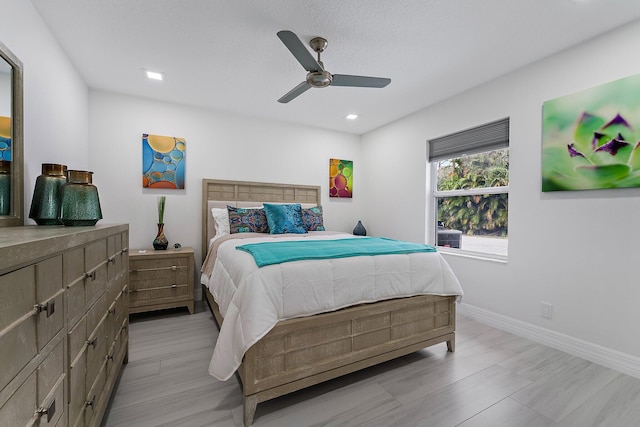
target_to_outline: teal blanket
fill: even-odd
[[[265,242],[241,245],[235,249],[250,253],[259,267],[293,261],[326,259],[365,256],[395,254],[404,254],[420,252],[436,252],[436,248],[430,245],[407,242],[384,238],[376,238],[369,237],[365,238],[327,240],[312,240]]]

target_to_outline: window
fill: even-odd
[[[429,161],[431,165],[435,218],[435,244],[439,246],[506,257],[508,250],[509,129],[509,119],[504,119],[499,121],[429,141]]]

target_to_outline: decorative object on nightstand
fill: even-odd
[[[58,225],[62,224],[60,219],[62,186],[66,183],[67,167],[66,165],[50,163],[43,163],[41,167],[42,174],[37,177],[30,210],[29,217],[35,221],[38,225]]]
[[[166,199],[166,196],[158,196],[158,225],[157,223],[158,230],[157,235],[153,242],[153,246],[155,250],[166,250],[168,246],[168,241],[164,234],[164,215]]]
[[[67,182],[62,186],[62,190],[60,216],[61,222],[66,226],[94,226],[102,217],[102,215],[98,193],[96,186],[92,184],[92,178],[93,172],[78,170],[67,170]]]
[[[129,300],[131,313],[135,313],[186,306],[192,315],[194,311],[194,252],[192,248],[183,247],[178,251],[130,250],[129,255],[129,275],[130,287]]]
[[[352,235],[365,236],[366,236],[366,230],[360,220],[359,220],[354,229],[352,233],[354,234]]]

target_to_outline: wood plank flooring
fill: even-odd
[[[493,426],[554,426],[573,427],[600,426],[623,427],[640,425],[640,380],[458,315],[456,353],[447,353],[444,343],[378,366],[258,405],[253,426],[459,426],[464,427]],[[242,394],[236,377],[222,383],[206,373],[218,332],[208,308],[200,304],[194,316],[181,309],[132,316],[130,330],[130,355],[103,423],[103,427],[188,426],[242,426]]]

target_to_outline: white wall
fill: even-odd
[[[89,98],[90,124],[90,167],[94,173],[93,180],[98,188],[105,222],[130,222],[130,247],[135,248],[149,248],[156,234],[157,212],[157,195],[166,195],[165,234],[171,244],[179,242],[184,246],[192,246],[197,251],[196,262],[200,263],[202,178],[321,185],[325,224],[329,229],[351,231],[358,219],[362,197],[358,195],[359,188],[364,185],[360,170],[361,144],[358,136],[169,103],[165,103],[106,92],[91,90]],[[142,189],[142,133],[181,137],[186,139],[186,165],[185,190]],[[328,175],[329,161],[331,157],[354,160],[354,198],[350,200],[329,198],[328,189]]]
[[[0,39],[24,65],[24,188],[25,218],[28,214],[36,178],[41,172],[41,163],[64,163],[71,169],[88,169],[88,88],[53,37],[30,1],[20,0],[2,0],[3,23],[0,27]],[[27,219],[25,223],[34,223]]]
[[[640,283],[638,276],[640,229],[640,189],[630,189],[545,193],[541,193],[541,112],[544,101],[602,84],[640,72],[640,57],[631,55],[640,39],[640,22],[636,22],[452,98],[363,136],[363,159],[366,184],[363,211],[373,232],[393,237],[423,242],[425,232],[425,206],[429,203],[426,158],[426,140],[509,116],[510,120],[509,264],[450,256],[445,256],[459,277],[465,291],[464,303],[632,356],[640,357],[640,340],[635,339],[640,321]],[[541,319],[539,305],[542,300],[554,305],[553,319]],[[381,201],[394,209],[379,209]],[[426,235],[432,234],[427,226]]]

